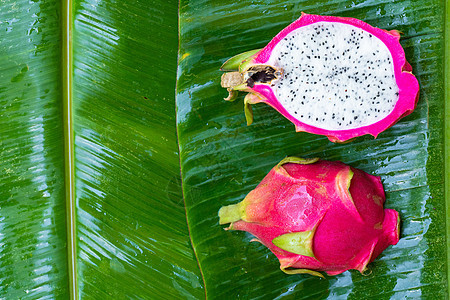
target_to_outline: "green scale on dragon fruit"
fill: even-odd
[[[418,81],[411,72],[412,68],[405,58],[405,53],[399,42],[400,34],[396,30],[388,31],[373,27],[359,19],[302,14],[300,18],[283,30],[264,48],[243,53],[228,60],[221,69],[229,72],[222,74],[222,86],[228,89],[229,95],[225,100],[235,100],[239,91],[249,92],[244,99],[246,119],[249,126],[254,120],[250,104],[263,102],[271,106],[295,124],[296,130],[327,136],[332,142],[343,142],[362,135],[369,134],[375,137],[414,110],[418,99],[419,89]]]
[[[390,209],[384,209],[385,195],[380,178],[369,174],[340,162],[325,161],[317,159],[304,159],[293,157],[287,157],[274,167],[255,189],[248,194],[242,202],[222,207],[219,211],[219,224],[231,223],[227,229],[246,231],[254,235],[256,239],[270,249],[279,260],[281,270],[289,274],[305,273],[322,277],[320,271],[324,271],[329,275],[336,275],[350,269],[356,269],[362,273],[367,270],[367,266],[389,246],[397,244],[399,237],[399,229],[400,219],[397,211]]]

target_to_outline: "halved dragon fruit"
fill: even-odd
[[[246,52],[229,59],[220,70],[231,71],[222,75],[222,86],[228,89],[230,95],[224,100],[235,100],[238,91],[248,92],[244,100],[246,117],[248,126],[252,123],[253,117],[250,105],[261,102],[267,103],[296,125],[296,131],[303,131],[327,136],[332,142],[342,142],[362,135],[369,134],[375,137],[382,132],[413,111],[418,100],[419,88],[418,82],[411,72],[412,68],[406,60],[404,51],[399,42],[400,34],[396,30],[388,31],[373,27],[359,19],[327,16],[309,15],[303,13],[301,17],[283,30],[263,49]]]
[[[289,274],[306,273],[323,277],[318,271],[324,271],[330,275],[336,275],[350,269],[355,269],[364,272],[368,264],[390,245],[396,244],[399,239],[399,214],[393,209],[383,209],[385,195],[380,178],[351,167],[341,162],[336,162],[288,157],[275,166],[256,188],[248,194],[244,200],[237,204],[222,207],[219,212],[220,224],[231,223],[229,229],[246,231],[252,234],[275,254],[280,262],[280,269]]]

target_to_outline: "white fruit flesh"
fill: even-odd
[[[395,79],[393,61],[390,51],[382,41],[366,31],[352,25],[335,22],[319,22],[295,29],[276,45],[267,64],[283,70],[283,76],[278,80],[272,82],[272,88],[277,98],[290,115],[304,123],[328,130],[339,130],[352,129],[373,124],[387,116],[393,110],[399,95],[399,90]]]

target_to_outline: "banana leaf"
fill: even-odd
[[[0,7],[0,299],[359,299],[448,298],[449,208],[445,199],[445,165],[449,156],[444,147],[450,132],[445,107],[445,80],[449,64],[444,64],[444,44],[445,6],[442,1],[270,1],[211,1],[77,0],[62,2],[54,0],[3,0]],[[246,126],[242,95],[233,103],[222,101],[227,92],[220,87],[220,65],[235,54],[263,47],[278,32],[300,16],[301,12],[355,17],[381,28],[402,31],[401,42],[422,88],[417,110],[376,138],[361,137],[348,144],[333,144],[324,137],[295,132],[293,125],[269,107],[254,105],[254,125]],[[289,155],[339,160],[382,178],[387,197],[386,207],[396,209],[402,216],[401,238],[398,244],[390,247],[371,264],[369,275],[351,271],[335,276],[286,275],[280,271],[278,261],[264,246],[250,242],[252,236],[242,232],[224,231],[218,223],[217,211],[222,206],[240,201],[278,161]]]

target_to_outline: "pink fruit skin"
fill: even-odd
[[[329,16],[311,15],[302,13],[301,17],[284,29],[272,39],[270,43],[254,56],[250,64],[265,64],[269,59],[273,49],[282,39],[292,31],[300,27],[318,22],[338,22],[353,25],[362,29],[372,34],[380,39],[387,46],[391,53],[393,59],[395,76],[397,84],[399,88],[399,99],[393,111],[385,118],[373,124],[359,128],[344,130],[326,130],[300,122],[286,111],[277,99],[269,85],[257,84],[250,90],[261,95],[265,99],[258,102],[264,102],[271,106],[278,111],[293,123],[294,123],[298,132],[309,132],[314,134],[325,135],[333,142],[342,142],[362,135],[369,134],[376,138],[378,134],[392,126],[401,118],[408,115],[415,109],[419,95],[419,85],[415,76],[411,73],[412,69],[410,65],[406,60],[404,51],[399,42],[400,34],[396,30],[388,31],[373,27],[359,19]]]
[[[262,181],[243,201],[246,205],[243,219],[231,223],[230,229],[250,232],[276,255],[280,262],[280,269],[294,268],[324,271],[329,275],[336,275],[350,269],[356,269],[362,272],[366,269],[367,264],[372,261],[386,248],[397,243],[399,239],[399,214],[393,209],[383,209],[385,195],[380,178],[348,166],[340,162],[319,161],[311,164],[299,164],[289,163],[275,166]],[[312,243],[313,257],[296,254],[282,249],[273,244],[273,239],[286,233],[307,231],[315,229]]]

